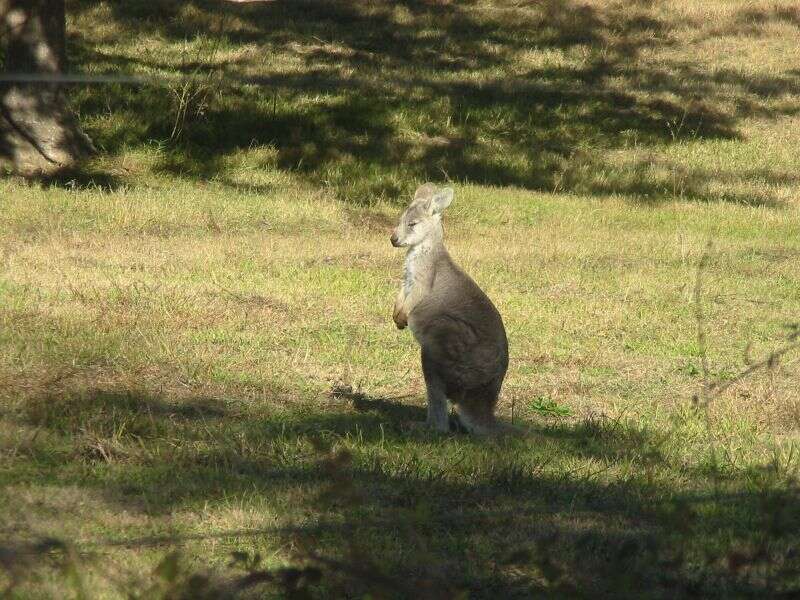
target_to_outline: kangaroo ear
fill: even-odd
[[[436,186],[432,183],[428,182],[418,187],[414,195],[414,200],[424,199],[430,197],[434,195],[436,191]]]
[[[430,209],[433,214],[438,214],[440,213],[451,204],[454,196],[454,190],[450,187],[439,190],[432,198],[430,204]]]

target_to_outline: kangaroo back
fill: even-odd
[[[468,430],[478,433],[489,433],[497,429],[494,412],[508,365],[508,350],[507,339],[501,316],[491,301],[473,280],[454,264],[445,251],[434,266],[433,283],[430,293],[414,310],[412,331],[422,347],[423,371],[442,381],[448,399],[455,404],[462,422]]]

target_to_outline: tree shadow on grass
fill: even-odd
[[[56,187],[71,190],[95,190],[105,192],[112,192],[126,186],[126,182],[118,176],[107,171],[82,164],[77,164],[70,167],[62,168],[46,173],[42,172],[34,173],[18,178],[24,183],[45,187]]]
[[[800,80],[794,74],[749,76],[722,69],[710,75],[692,63],[638,60],[644,51],[674,44],[673,27],[650,2],[587,6],[568,0],[550,0],[533,6],[488,8],[472,3],[435,3],[419,1],[364,3],[311,1],[222,6],[213,2],[111,2],[107,6],[113,20],[129,40],[145,32],[162,36],[174,55],[178,42],[208,38],[222,22],[222,49],[220,56],[171,61],[154,52],[133,55],[95,48],[90,34],[77,31],[72,38],[73,53],[86,65],[108,71],[178,72],[207,76],[203,110],[191,118],[157,169],[182,177],[209,179],[225,176],[227,155],[249,148],[270,145],[278,154],[272,166],[331,187],[342,199],[355,202],[401,198],[417,180],[446,178],[483,184],[596,194],[618,193],[655,202],[678,195],[688,199],[778,204],[768,191],[756,198],[728,196],[708,189],[717,174],[697,171],[684,176],[680,190],[641,171],[638,178],[605,159],[609,150],[662,145],[695,139],[738,139],[738,121],[751,116],[774,118],[796,112],[797,104],[774,102],[776,96],[800,97]],[[168,137],[176,119],[172,93],[159,86],[83,88],[77,100],[83,116],[115,115],[115,127],[98,126],[92,133],[109,154]],[[233,50],[245,46],[301,65],[292,70],[265,67],[254,76],[254,60]],[[541,63],[523,58],[530,48],[559,53],[563,60]],[[91,14],[95,3],[79,2],[75,6],[76,15]]]
[[[369,577],[345,567],[356,561],[385,579],[436,591],[465,591],[475,598],[546,596],[733,597],[798,590],[798,557],[790,550],[800,523],[796,491],[779,480],[743,473],[722,482],[715,470],[691,471],[661,450],[669,433],[654,431],[630,421],[597,419],[549,426],[533,425],[529,438],[494,442],[467,436],[405,431],[403,421],[421,417],[422,408],[406,406],[394,399],[357,394],[286,411],[229,400],[188,397],[179,400],[143,393],[90,390],[81,393],[53,395],[27,403],[20,412],[3,417],[50,431],[58,440],[52,450],[53,439],[33,441],[27,460],[6,474],[8,483],[72,485],[101,492],[110,504],[135,514],[166,515],[254,501],[291,521],[301,515],[304,524],[264,531],[265,540],[283,539],[294,547],[312,547],[316,556],[329,559],[319,593],[334,590],[356,597],[375,590]]]

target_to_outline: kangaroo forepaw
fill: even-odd
[[[407,327],[407,316],[401,311],[396,311],[393,315],[393,319],[395,324],[397,328],[401,330]]]

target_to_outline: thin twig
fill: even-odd
[[[704,252],[698,264],[694,292],[695,311],[697,326],[697,333],[698,351],[700,356],[702,373],[703,377],[701,395],[701,399],[704,404],[708,404],[708,393],[710,389],[710,380],[707,357],[707,344],[705,330],[705,318],[702,303],[702,298],[703,274],[709,260],[713,244],[709,238]]]
[[[750,364],[731,379],[712,381],[708,365],[705,326],[705,317],[702,304],[703,274],[708,262],[712,246],[710,239],[698,265],[694,291],[695,311],[697,326],[697,337],[698,349],[700,356],[703,381],[700,394],[693,397],[695,401],[706,407],[731,387],[763,368],[773,368],[783,356],[792,351],[800,348],[800,326],[792,325],[792,331],[787,338],[787,343],[771,352],[761,360]]]
[[[770,368],[774,367],[782,356],[796,349],[800,349],[800,332],[794,331],[788,338],[789,342],[783,346],[772,352],[760,361],[752,364],[748,367],[732,378],[721,382],[715,382],[711,384],[709,391],[713,391],[713,399],[725,392],[729,388],[747,377],[756,371],[763,368]]]

